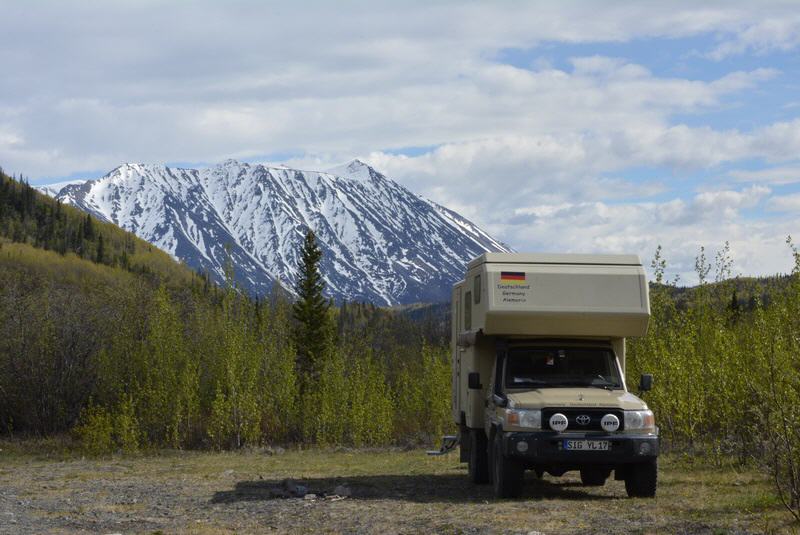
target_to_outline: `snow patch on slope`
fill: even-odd
[[[386,305],[448,300],[452,284],[462,278],[465,263],[482,252],[511,250],[475,225],[449,209],[419,197],[357,159],[324,172],[246,164],[231,159],[208,169],[182,169],[157,165],[123,164],[102,178],[43,191],[121,227],[162,248],[195,269],[205,271],[221,283],[227,258],[232,259],[237,282],[253,294],[264,295],[277,283],[291,290],[298,276],[298,253],[307,229],[313,229],[324,253],[321,269],[329,295],[338,300],[361,300]]]

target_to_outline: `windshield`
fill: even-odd
[[[605,388],[609,389],[622,387],[614,353],[610,349],[600,348],[517,348],[509,351],[506,363],[505,382],[506,388],[531,388],[579,386]]]

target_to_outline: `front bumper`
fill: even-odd
[[[505,456],[516,458],[537,464],[565,463],[614,465],[639,463],[657,457],[659,452],[659,439],[657,435],[641,435],[590,433],[574,433],[562,434],[551,431],[541,431],[539,432],[509,432],[503,434],[503,448]],[[567,450],[563,448],[565,440],[584,440],[610,440],[610,449],[603,451]],[[528,446],[519,446],[523,442]]]

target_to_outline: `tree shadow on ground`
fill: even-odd
[[[422,503],[445,502],[482,502],[494,499],[491,485],[476,485],[469,482],[464,474],[419,474],[415,475],[377,475],[328,478],[309,478],[293,480],[293,484],[305,487],[307,493],[323,497],[335,495],[335,489],[340,485],[346,486],[350,493],[349,499],[360,500],[375,500],[390,499]],[[586,488],[576,481],[552,481],[545,479],[539,480],[529,473],[520,499],[614,500],[618,497],[599,494],[597,488]],[[266,479],[255,481],[239,481],[232,490],[217,491],[211,499],[211,503],[230,503],[242,501],[265,501],[287,498],[283,479]]]

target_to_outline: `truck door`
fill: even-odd
[[[486,425],[487,435],[493,424],[501,423],[497,413],[499,408],[496,400],[505,398],[504,388],[502,383],[505,360],[507,349],[505,343],[498,341],[496,345],[495,358],[494,364],[492,368],[492,373],[490,387],[487,392],[487,398],[486,405],[488,409],[486,412]]]

